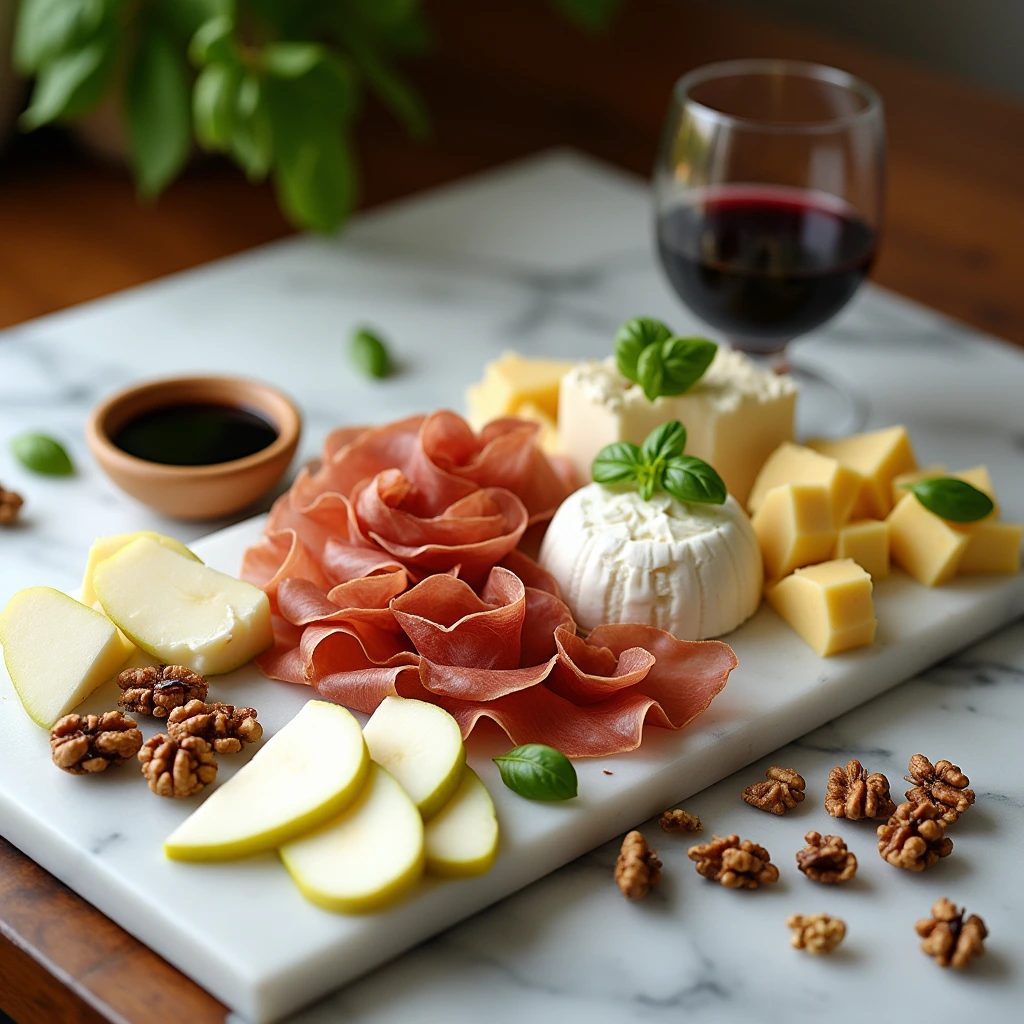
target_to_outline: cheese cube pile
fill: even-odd
[[[888,577],[890,569],[890,529],[887,521],[861,519],[843,525],[838,529],[834,555],[835,559],[851,559],[867,571],[873,580]]]

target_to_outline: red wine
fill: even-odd
[[[693,312],[720,331],[741,348],[770,351],[830,320],[849,301],[872,265],[877,233],[848,206],[821,194],[748,186],[734,186],[700,194],[693,203],[674,207],[660,217],[657,230],[660,256],[672,286]]]

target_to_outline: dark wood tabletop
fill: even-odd
[[[807,59],[840,66],[872,82],[884,96],[889,132],[889,194],[881,254],[872,276],[877,282],[1022,346],[1024,341],[1024,106],[801,28],[729,13],[689,0],[632,0],[607,34],[591,38],[559,19],[545,0],[432,0],[427,6],[438,36],[433,53],[417,60],[410,72],[433,112],[433,136],[416,144],[382,111],[369,102],[357,131],[364,209],[556,145],[571,145],[639,174],[648,174],[672,83],[685,70],[716,59],[764,55]],[[125,170],[95,161],[58,132],[18,139],[0,159],[0,326],[10,325],[251,247],[289,233],[269,188],[249,186],[235,168],[217,160],[196,160],[156,205],[139,205]],[[50,1022],[210,1022],[223,1020],[227,1009],[7,843],[0,839],[0,1008],[22,1024]]]

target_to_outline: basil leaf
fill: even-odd
[[[658,460],[653,463],[646,463],[640,468],[637,478],[640,497],[646,501],[651,499],[654,493],[662,487],[665,464],[663,460]]]
[[[70,458],[60,443],[46,435],[38,433],[26,433],[13,438],[10,443],[11,451],[21,464],[31,471],[44,475],[59,476],[74,474],[74,467]]]
[[[237,65],[222,63],[210,63],[200,71],[193,88],[192,106],[195,131],[199,143],[205,150],[226,151],[229,145],[233,121],[235,101],[240,73]]]
[[[994,504],[989,496],[965,481],[954,478],[929,478],[910,485],[909,489],[925,508],[942,518],[952,522],[964,523],[975,522],[988,516],[994,510]]]
[[[653,462],[657,459],[667,460],[683,454],[686,445],[687,435],[686,428],[679,420],[669,420],[656,428],[647,436],[640,451],[647,462]]]
[[[707,463],[693,456],[677,456],[666,463],[661,484],[669,494],[683,502],[707,504],[722,504],[726,501],[727,489],[719,474]]]
[[[653,401],[663,393],[664,369],[661,357],[661,347],[657,345],[652,345],[642,351],[637,363],[637,380],[649,401]]]
[[[638,363],[641,353],[648,347],[661,344],[672,336],[669,328],[662,322],[649,318],[635,318],[626,322],[619,328],[615,338],[615,355],[619,372],[628,379],[637,383],[641,382],[638,373]]]
[[[391,359],[387,347],[380,337],[368,329],[363,328],[356,331],[351,338],[350,347],[350,353],[353,363],[366,375],[375,378],[382,378],[388,376],[391,371]]]
[[[19,5],[13,45],[13,59],[16,69],[26,75],[35,72],[45,63],[53,59],[63,52],[76,48],[96,30],[104,15],[104,0],[23,0]]]
[[[326,59],[327,52],[321,45],[314,43],[288,42],[276,42],[265,47],[261,55],[262,67],[271,74],[284,78],[298,78],[307,74]]]
[[[663,378],[659,394],[673,396],[685,393],[702,377],[714,359],[718,346],[708,339],[697,337],[674,337],[662,343],[660,350]]]
[[[232,156],[245,171],[250,181],[262,181],[269,171],[273,155],[272,129],[263,96],[263,88],[258,77],[247,71],[239,80],[231,122],[229,145]]]
[[[578,780],[573,766],[566,756],[553,748],[540,744],[526,744],[515,748],[508,753],[493,759],[499,769],[504,784],[515,793],[528,799],[543,801],[567,800],[576,797],[578,792]]]
[[[591,474],[594,481],[603,484],[611,484],[637,481],[639,472],[645,463],[639,447],[629,442],[617,442],[606,446],[599,451],[592,463]]]
[[[188,46],[188,57],[195,66],[201,67],[214,62],[230,61],[235,59],[235,51],[233,39],[234,27],[233,19],[224,15],[218,15],[203,23],[195,32]]]

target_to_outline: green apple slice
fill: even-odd
[[[106,614],[136,646],[166,663],[179,664],[206,676],[226,673],[240,667],[271,646],[273,641],[269,600],[261,589],[212,569],[149,538],[142,536],[98,564],[93,573],[93,585]]]
[[[394,776],[419,809],[425,821],[445,806],[459,785],[465,760],[465,751],[460,728],[454,718],[444,710],[427,702],[388,695],[383,700],[364,727],[364,734],[371,758]]]
[[[279,856],[303,895],[312,902],[328,910],[355,913],[378,910],[405,895],[421,877],[424,866],[424,826],[419,812],[398,781],[378,765],[373,765],[368,785],[359,800],[336,820],[313,833],[281,847]]]
[[[81,602],[92,607],[98,599],[93,586],[92,577],[97,565],[141,537],[147,537],[167,548],[195,561],[199,561],[198,557],[182,543],[171,537],[151,531],[137,531],[98,538],[90,548],[81,590]]]
[[[272,849],[338,816],[365,788],[371,762],[357,721],[344,707],[312,699],[230,779],[216,790],[164,842],[164,852],[169,859],[191,861],[231,860]]]
[[[48,729],[60,718],[72,710],[100,685],[110,679],[125,661],[127,653],[115,626],[106,616],[51,588],[33,587],[15,594],[0,613],[0,639],[5,663],[15,689],[27,713],[39,725]]]
[[[498,851],[499,829],[493,802],[486,787],[473,770],[465,766],[459,787],[453,797],[425,826],[425,850],[427,870],[433,874],[450,877],[465,877],[485,874],[493,866]]]

